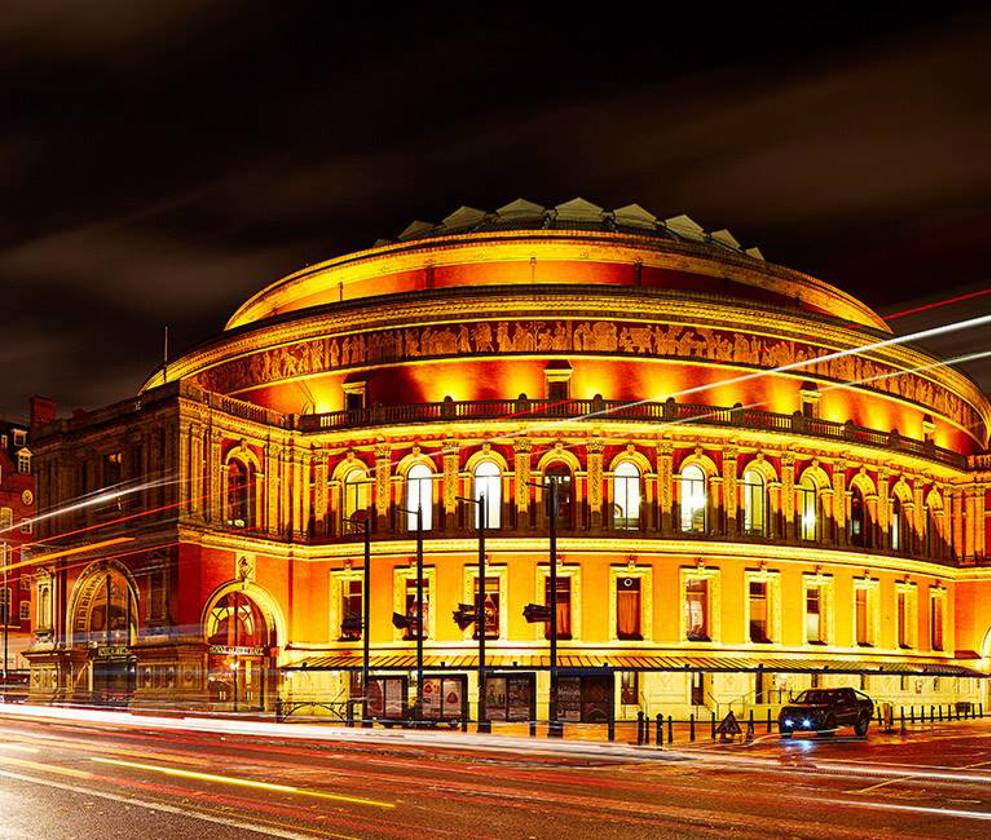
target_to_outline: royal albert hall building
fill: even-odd
[[[476,715],[478,644],[475,625],[461,630],[451,614],[478,593],[477,503],[487,510],[485,615],[488,715],[494,721],[545,718],[549,693],[548,627],[524,620],[523,606],[549,599],[548,481],[557,481],[557,599],[559,714],[566,722],[753,709],[760,715],[808,686],[853,686],[897,705],[986,701],[991,642],[989,401],[970,378],[915,347],[897,342],[882,317],[831,284],[769,262],[724,231],[708,233],[684,215],[662,221],[635,204],[609,212],[578,198],[550,209],[520,199],[492,213],[463,207],[438,224],[414,222],[395,240],[311,266],[273,283],[240,306],[219,336],[157,370],[132,399],[34,429],[35,457],[42,542],[26,555],[34,570],[31,696],[37,700],[271,710],[285,701],[336,703],[361,694],[364,522],[370,531],[370,667],[378,715],[395,715],[415,697],[416,623],[393,620],[417,615],[416,510],[422,510],[424,716]]]

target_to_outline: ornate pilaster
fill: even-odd
[[[264,487],[265,521],[266,528],[269,534],[276,535],[279,531],[279,468],[282,450],[281,445],[270,441],[264,448]]]
[[[917,552],[924,550],[924,537],[926,522],[926,513],[924,505],[924,492],[921,480],[915,480],[912,487],[913,491],[913,513],[914,547]]]
[[[514,455],[515,477],[515,501],[518,520],[521,525],[527,521],[531,492],[530,482],[531,478],[531,463],[532,441],[526,438],[519,438],[513,443]]]
[[[725,498],[726,524],[726,531],[728,535],[736,535],[738,531],[738,521],[739,499],[737,478],[738,462],[738,450],[731,446],[724,449],[722,455],[723,479],[723,490]]]
[[[180,421],[179,441],[178,486],[180,490],[180,500],[179,512],[185,516],[190,512],[191,462],[190,456],[192,432],[190,424]]]
[[[987,558],[986,531],[985,523],[986,521],[986,489],[979,485],[975,487],[974,498],[975,505],[974,510],[975,554],[978,558]]]
[[[795,515],[794,485],[795,469],[795,457],[793,453],[787,452],[781,456],[781,507],[783,514],[783,525],[785,540],[792,540],[796,538],[794,523]]]
[[[378,531],[383,531],[387,529],[387,524],[389,520],[391,504],[390,492],[391,460],[391,448],[388,444],[382,443],[375,446],[375,507]]]
[[[848,539],[846,525],[847,494],[846,487],[846,462],[842,459],[835,462],[833,470],[833,520],[837,543],[842,546],[847,545]]]
[[[891,477],[886,470],[878,470],[878,490],[876,547],[881,548],[889,548],[890,536],[890,515],[891,507],[889,482]]]
[[[969,560],[974,560],[976,552],[978,526],[983,530],[984,523],[982,517],[979,523],[976,513],[976,488],[972,485],[963,489],[963,500],[966,522],[964,537],[964,556]]]
[[[444,513],[454,521],[458,505],[457,497],[459,493],[459,459],[460,445],[457,440],[450,438],[445,440],[442,448],[443,466],[443,479],[442,496]]]
[[[208,496],[208,503],[207,508],[209,512],[208,520],[216,526],[222,522],[223,486],[223,473],[221,461],[221,432],[212,426],[209,435],[209,450],[207,468],[207,472],[209,483],[207,490]]]
[[[327,506],[328,496],[327,489],[328,467],[326,458],[320,450],[316,450],[314,457],[314,490],[313,494],[314,502],[314,519],[315,535],[324,536],[327,532],[326,526],[327,522]]]
[[[949,502],[948,506],[951,519],[950,523],[953,554],[958,561],[963,559],[964,553],[963,491],[958,486],[948,489],[947,494]]]
[[[673,533],[674,525],[672,517],[673,463],[673,446],[671,442],[666,440],[659,443],[657,449],[658,489],[659,527],[663,536]]]
[[[592,437],[587,444],[588,480],[588,497],[590,512],[591,527],[595,529],[603,527],[602,509],[603,505],[603,455],[604,445],[602,441]]]

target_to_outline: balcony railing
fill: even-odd
[[[510,420],[561,419],[599,421],[642,421],[660,423],[683,423],[792,433],[865,445],[911,454],[962,469],[968,465],[966,456],[925,441],[904,437],[896,431],[887,432],[856,425],[806,417],[799,413],[786,414],[739,406],[721,407],[677,402],[671,399],[665,402],[631,402],[595,398],[560,401],[541,399],[446,401],[392,406],[372,406],[365,409],[305,415],[298,419],[301,431],[332,431],[373,426],[441,422],[453,420]]]

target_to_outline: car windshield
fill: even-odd
[[[795,702],[805,704],[830,704],[832,696],[830,692],[825,690],[805,690],[797,697]]]

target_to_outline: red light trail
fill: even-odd
[[[991,295],[991,288],[987,288],[980,290],[960,295],[933,302],[897,312],[886,316],[882,316],[884,321],[890,321],[895,319],[957,303],[988,295]]]

